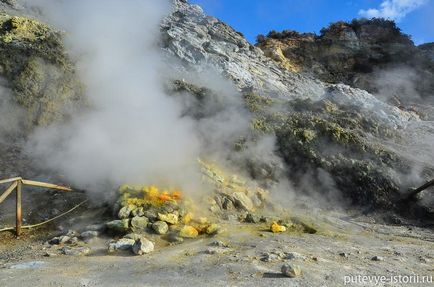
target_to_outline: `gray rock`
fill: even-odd
[[[61,249],[62,254],[70,256],[82,256],[87,255],[91,252],[90,248],[86,247],[72,247],[66,246]]]
[[[302,275],[302,271],[300,267],[296,265],[295,265],[286,264],[282,266],[281,269],[282,274],[288,277],[293,278],[298,277]]]
[[[157,220],[158,220],[158,216],[157,211],[153,210],[147,210],[145,211],[144,212],[144,216],[148,218],[151,222],[153,222]]]
[[[126,235],[122,238],[131,239],[135,240],[134,241],[142,237],[144,235],[140,234],[134,233],[130,233]]]
[[[139,217],[137,216],[132,218],[130,224],[133,231],[137,232],[141,231],[142,232],[146,230],[149,222],[149,219],[145,217]]]
[[[296,252],[286,252],[284,256],[284,259],[292,260],[294,259],[298,259],[305,260],[306,258],[305,256],[300,254]]]
[[[108,247],[108,251],[111,252],[119,250],[130,250],[135,242],[135,239],[125,238],[118,239],[120,240],[110,242]]]
[[[82,232],[80,236],[83,240],[87,241],[97,237],[99,236],[99,232],[97,231],[85,231],[83,232]]]
[[[122,220],[114,220],[106,223],[107,228],[112,231],[116,232],[120,232],[120,233],[128,231],[129,227],[129,219],[124,219]]]
[[[64,235],[62,236],[55,237],[49,240],[48,243],[54,245],[64,244],[68,242],[71,238],[70,236]]]
[[[251,213],[247,213],[246,218],[243,220],[248,223],[259,223],[261,221],[261,217],[257,215]]]
[[[384,258],[379,256],[374,256],[370,259],[373,261],[384,261]]]
[[[134,254],[138,255],[142,255],[150,253],[154,250],[154,244],[146,238],[142,237],[142,238],[136,240],[132,247],[132,250]]]
[[[141,217],[145,215],[145,212],[143,207],[139,207],[139,208],[134,209],[131,213],[132,216],[137,217],[135,216]]]
[[[130,205],[123,207],[119,210],[118,215],[119,219],[126,219],[130,217],[131,212],[137,208],[135,205]]]
[[[158,234],[162,235],[167,233],[169,228],[167,223],[163,221],[158,221],[152,224],[152,229]]]

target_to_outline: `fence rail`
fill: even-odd
[[[16,191],[16,227],[15,231],[17,236],[20,236],[21,232],[22,220],[22,192],[24,186],[29,186],[46,188],[59,190],[67,192],[73,191],[71,188],[53,184],[42,182],[30,180],[26,180],[20,177],[10,178],[11,179],[0,180],[0,184],[11,183],[2,195],[0,195],[0,204],[14,191]]]

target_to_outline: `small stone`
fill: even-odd
[[[285,252],[284,259],[286,259],[290,260],[297,259],[305,260],[306,258],[305,256],[300,254],[296,252],[287,252],[286,254]]]
[[[131,212],[137,208],[135,205],[129,205],[124,207],[123,207],[119,210],[118,214],[118,218],[121,219],[126,219],[130,217]]]
[[[129,219],[125,219],[121,220],[114,220],[106,223],[107,228],[113,231],[118,232],[124,232],[128,231],[129,227]]]
[[[137,217],[135,216],[141,217],[145,215],[145,212],[143,207],[139,207],[139,208],[134,209],[131,213],[132,216]]]
[[[178,215],[173,213],[165,214],[158,213],[158,218],[160,221],[164,221],[170,224],[174,225],[178,223]]]
[[[157,212],[154,210],[147,210],[144,212],[144,216],[146,217],[152,222],[156,221],[158,218]]]
[[[288,277],[293,278],[301,276],[302,272],[301,268],[299,266],[295,265],[292,265],[286,264],[282,266],[281,269],[282,274]]]
[[[373,261],[383,261],[384,259],[384,258],[379,256],[375,256],[370,259]]]
[[[338,254],[341,255],[339,256],[346,258],[350,255],[349,254],[344,252],[342,252]]]
[[[179,235],[180,236],[184,238],[194,238],[198,236],[198,232],[194,227],[186,225],[180,230]]]
[[[260,259],[261,261],[265,262],[269,262],[276,261],[280,259],[278,255],[273,253],[265,253],[265,255],[264,253]]]
[[[168,224],[166,222],[162,221],[158,221],[152,224],[152,229],[158,234],[162,235],[167,233],[169,229]]]
[[[99,234],[98,231],[84,231],[86,232],[82,232],[80,236],[84,241],[87,241],[92,239],[98,237]]]
[[[209,244],[210,246],[221,247],[227,248],[228,246],[229,245],[221,241],[217,240],[215,241],[214,241]]]
[[[218,247],[209,247],[211,248],[207,248],[204,253],[207,254],[213,255],[216,254],[222,254],[228,251],[227,249]]]
[[[244,221],[248,223],[259,223],[261,219],[258,215],[255,215],[251,213],[248,213]]]
[[[142,255],[147,254],[153,251],[154,249],[154,244],[146,238],[142,237],[142,238],[136,240],[132,247],[132,250],[134,254],[138,255]]]
[[[136,232],[139,231],[145,231],[149,222],[148,218],[144,217],[140,217],[136,216],[131,219],[131,229]]]
[[[284,232],[286,231],[286,227],[275,222],[273,222],[270,229],[273,233],[279,233]]]
[[[68,247],[66,246],[62,248],[61,251],[64,255],[73,256],[82,256],[86,255],[90,253],[90,248],[86,247]]]
[[[217,224],[211,224],[206,228],[205,233],[209,235],[214,235],[218,233],[219,233],[220,229],[220,226]]]
[[[45,257],[53,257],[58,256],[58,254],[53,252],[46,251],[43,255]]]
[[[111,252],[118,250],[127,250],[131,249],[135,241],[134,239],[126,238],[121,238],[121,239],[109,243],[108,251]]]

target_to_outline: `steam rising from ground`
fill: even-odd
[[[65,30],[69,52],[77,62],[77,69],[90,101],[89,109],[81,114],[76,114],[70,122],[39,129],[33,135],[28,145],[28,153],[39,160],[43,166],[59,172],[71,183],[84,189],[101,191],[126,182],[138,184],[156,184],[174,186],[193,191],[202,189],[197,160],[201,155],[224,164],[229,158],[229,151],[233,149],[234,142],[248,131],[250,118],[242,99],[234,84],[217,73],[204,67],[205,72],[181,74],[173,69],[173,59],[163,55],[158,42],[160,38],[159,26],[162,19],[170,10],[169,1],[155,1],[133,0],[127,2],[114,0],[78,1],[32,1],[26,5],[38,8],[46,22]],[[205,86],[212,91],[200,104],[192,95],[182,94],[176,96],[166,88],[174,79],[183,79],[200,87]],[[203,115],[197,118],[193,115],[197,112]]]
[[[102,183],[112,186],[125,182],[140,183],[160,183],[169,179],[173,181],[165,184],[184,185],[194,180],[194,168],[199,149],[199,144],[192,120],[181,117],[182,108],[175,100],[164,93],[163,84],[160,76],[164,71],[163,63],[157,44],[160,21],[170,9],[168,1],[142,1],[138,0],[120,1],[113,0],[31,1],[28,5],[37,5],[49,22],[61,27],[67,32],[67,41],[72,54],[78,61],[78,71],[85,86],[90,105],[89,111],[74,117],[71,122],[38,130],[29,145],[30,153],[37,155],[49,168],[57,170],[66,176],[69,181],[83,188],[102,189]]]

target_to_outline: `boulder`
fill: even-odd
[[[110,242],[108,247],[108,251],[111,252],[119,250],[130,250],[135,242],[135,239],[125,238],[118,239],[120,240]]]
[[[121,208],[118,213],[118,218],[121,219],[126,219],[130,217],[132,211],[133,211],[138,208],[137,207],[133,205],[129,205]]]
[[[150,253],[154,250],[154,244],[146,238],[142,237],[142,238],[136,240],[132,247],[132,250],[134,254],[138,255],[142,255]]]
[[[167,233],[169,229],[168,224],[166,222],[162,221],[158,221],[152,224],[152,229],[158,234],[162,235]]]
[[[132,218],[130,223],[131,227],[131,229],[135,232],[144,232],[147,228],[147,226],[149,222],[148,218],[144,217],[139,217],[137,216]]]
[[[82,256],[87,255],[91,252],[90,248],[86,247],[72,247],[66,246],[61,249],[62,254],[70,256]]]
[[[125,232],[129,230],[129,219],[124,219],[122,220],[114,220],[106,223],[107,228],[112,231],[121,233]]]
[[[171,213],[166,214],[158,213],[158,218],[160,221],[164,221],[170,224],[174,225],[178,223],[179,216],[177,215],[179,214]]]

